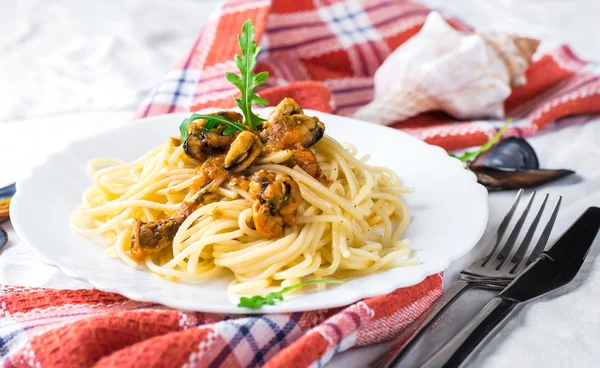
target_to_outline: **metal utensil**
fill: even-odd
[[[425,368],[458,367],[480,344],[510,313],[516,306],[546,294],[569,283],[579,271],[600,228],[600,207],[590,207],[554,244],[549,250],[544,252],[496,297],[491,300],[473,320],[420,367]]]
[[[0,189],[0,223],[8,219],[9,217],[9,207],[11,199],[14,195],[16,191],[16,187],[14,183]]]
[[[16,191],[16,186],[14,183],[0,189],[0,223],[1,223],[9,219],[9,210],[10,202]],[[8,242],[8,236],[5,230],[0,227],[0,249]]]
[[[460,280],[454,283],[433,306],[411,325],[395,340],[399,343],[392,343],[393,349],[369,365],[373,367],[392,367],[404,357],[410,349],[423,334],[458,297],[471,288],[502,289],[512,281],[520,270],[539,256],[547,243],[560,207],[561,197],[557,200],[549,219],[533,250],[528,257],[525,257],[546,206],[549,196],[546,194],[521,244],[517,247],[516,242],[534,201],[536,193],[532,193],[525,208],[504,244],[500,246],[502,240],[521,199],[524,190],[520,190],[514,200],[510,208],[498,228],[495,237],[488,246],[484,257],[480,258],[462,271],[459,275]]]

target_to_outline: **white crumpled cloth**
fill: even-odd
[[[0,164],[0,187],[10,183],[25,175],[31,166],[41,162],[49,152],[61,149],[66,142],[126,123],[149,90],[189,46],[217,1],[213,0],[191,0],[161,1],[157,0],[84,2],[75,0],[19,0],[0,4]],[[468,367],[600,367],[600,254],[600,239],[597,239],[580,273],[569,286],[520,309],[497,336],[479,352]],[[427,4],[460,17],[473,26],[516,33],[556,41],[568,41],[582,57],[600,60],[600,39],[594,35],[600,3],[586,0],[498,0],[485,2],[478,0],[425,0]],[[541,193],[548,192],[554,197],[563,194],[563,203],[551,242],[589,205],[600,206],[600,122],[589,118],[578,118],[556,124],[530,140],[537,152],[544,167],[574,169],[579,175],[539,189]],[[2,224],[9,232],[9,243],[0,252],[0,284],[8,284],[64,288],[90,287],[87,283],[67,278],[56,269],[39,263],[7,224]],[[491,295],[483,293],[470,293],[464,298],[461,304],[452,310],[403,363],[407,367],[414,366],[441,341],[455,332]],[[515,192],[490,194],[490,223],[482,240],[475,249],[445,272],[446,286],[455,280],[457,272],[474,259],[489,240],[510,204]],[[328,366],[337,367],[362,367],[386,349],[386,343],[341,353]]]

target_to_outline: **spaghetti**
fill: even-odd
[[[324,136],[310,149],[326,178],[325,185],[300,167],[283,164],[290,158],[284,151],[261,157],[248,170],[252,172],[265,171],[286,174],[298,184],[302,197],[294,226],[285,227],[281,236],[270,239],[257,231],[253,219],[253,197],[247,187],[233,180],[222,180],[215,191],[213,201],[198,207],[186,217],[176,229],[170,245],[140,261],[132,256],[132,236],[137,224],[172,218],[195,189],[200,162],[188,155],[177,139],[169,139],[135,161],[128,163],[112,159],[94,159],[90,163],[94,184],[83,193],[83,205],[73,212],[73,225],[79,233],[87,237],[101,236],[108,247],[106,255],[120,259],[131,267],[146,266],[149,271],[172,281],[197,282],[220,277],[223,271],[233,273],[234,279],[229,288],[230,292],[244,294],[265,293],[309,279],[362,276],[393,267],[418,264],[408,247],[408,240],[400,239],[410,220],[409,212],[400,195],[411,191],[402,187],[396,174],[389,169],[367,165],[368,155],[356,159],[357,149],[351,145],[343,146],[329,136]]]

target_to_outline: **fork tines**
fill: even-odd
[[[527,255],[527,251],[529,248],[543,214],[549,198],[547,193],[538,208],[526,234],[518,247],[515,246],[524,224],[532,207],[537,193],[534,190],[531,194],[525,208],[517,221],[503,246],[498,247],[506,231],[523,195],[523,189],[521,189],[517,195],[509,211],[498,228],[496,242],[494,247],[481,266],[492,268],[508,277],[514,277],[522,268],[530,263],[538,257],[543,251],[548,241],[557,216],[562,198],[560,195],[555,204],[551,214],[533,250]]]

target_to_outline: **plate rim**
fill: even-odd
[[[430,150],[432,155],[444,156],[458,168],[462,168],[464,177],[470,176],[469,180],[480,193],[479,195],[486,201],[481,214],[485,219],[477,230],[471,245],[467,246],[462,250],[444,258],[438,267],[432,267],[422,272],[422,276],[414,278],[408,285],[398,286],[391,286],[371,292],[366,290],[343,300],[320,304],[318,308],[311,308],[285,307],[286,302],[271,306],[267,306],[257,311],[240,308],[232,303],[229,309],[218,306],[216,308],[204,307],[200,308],[151,296],[133,289],[121,289],[118,284],[109,285],[92,277],[79,275],[69,264],[43,255],[30,239],[28,233],[22,229],[20,221],[26,214],[20,215],[20,203],[25,200],[21,194],[39,171],[50,164],[52,159],[71,150],[77,145],[104,136],[109,136],[131,124],[143,124],[149,120],[158,120],[190,113],[180,112],[153,116],[131,121],[127,123],[89,136],[81,137],[70,141],[60,149],[49,154],[39,163],[31,168],[26,175],[18,180],[16,184],[17,191],[10,204],[11,222],[14,229],[23,243],[42,263],[57,268],[68,277],[87,282],[98,290],[120,294],[132,300],[149,303],[157,303],[164,306],[181,310],[190,311],[237,314],[262,314],[295,312],[324,309],[349,305],[364,299],[387,294],[397,289],[417,285],[427,277],[438,274],[448,268],[450,263],[460,258],[472,250],[481,239],[487,226],[489,218],[489,211],[488,190],[478,182],[475,174],[465,169],[463,163],[458,160],[452,160],[443,148],[426,143],[422,140],[400,130],[359,120],[344,116],[340,116],[309,109],[303,109],[312,114],[324,114],[338,118],[349,119],[361,124],[369,124],[372,128],[384,131],[392,131],[425,146]],[[216,108],[206,108],[198,112],[209,112],[219,110]],[[260,111],[268,111],[274,107],[260,109]],[[93,244],[91,240],[87,239],[88,243]]]

